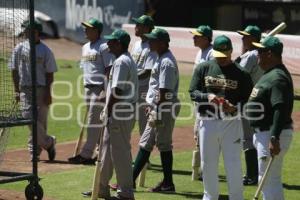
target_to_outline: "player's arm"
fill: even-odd
[[[20,100],[20,96],[19,83],[19,78],[20,80],[18,70],[12,70],[12,77],[14,85],[15,97],[16,101],[19,101]]]
[[[46,105],[50,105],[52,102],[51,90],[51,86],[54,80],[54,73],[52,72],[50,73],[46,73],[46,85],[45,90],[46,88],[45,98],[44,100]]]
[[[149,78],[151,75],[151,71],[155,63],[158,58],[157,53],[156,53],[152,51],[151,50],[148,54],[148,55],[144,63],[144,65],[143,70],[139,71],[138,74],[138,79],[141,80]]]
[[[189,91],[191,100],[197,102],[207,102],[209,101],[209,97],[213,97],[212,96],[205,92],[204,89],[204,63],[197,65],[192,76],[192,79],[191,79]]]
[[[54,80],[54,72],[58,71],[57,70],[57,67],[55,59],[53,54],[51,50],[49,48],[47,54],[45,61],[46,74],[45,75],[46,81],[45,85],[46,87],[46,91],[44,99],[46,105],[50,105],[52,103],[51,88],[52,84]]]

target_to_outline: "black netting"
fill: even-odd
[[[25,40],[24,35],[22,32],[21,24],[28,19],[29,13],[29,0],[0,0],[0,127],[5,127],[6,125],[17,124],[19,120],[23,120],[19,104],[16,100],[15,95],[14,84],[12,76],[12,71],[10,68],[12,61],[12,55],[16,45]],[[28,58],[16,57],[15,59],[30,59]]]

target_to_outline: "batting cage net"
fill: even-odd
[[[26,106],[20,106],[16,93],[14,85],[14,81],[12,75],[13,68],[19,70],[17,67],[17,63],[25,62],[25,61],[29,63],[29,56],[14,56],[17,45],[25,41],[25,35],[23,32],[22,24],[28,19],[29,15],[29,0],[0,0],[0,162],[8,140],[9,127],[17,125],[26,121],[22,116],[22,111],[21,107]],[[29,44],[28,46],[28,53],[29,51]]]

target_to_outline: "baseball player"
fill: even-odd
[[[190,32],[193,34],[194,46],[199,47],[200,49],[197,54],[195,60],[194,69],[195,69],[197,65],[201,63],[206,61],[211,60],[215,57],[212,56],[212,43],[211,45],[212,39],[212,34],[213,36],[212,30],[209,26],[205,25],[200,25],[198,28]],[[197,143],[197,149],[199,149],[199,139],[198,134],[199,126],[200,120],[199,122],[199,117],[196,116],[196,118],[194,126],[194,137]],[[200,180],[202,177],[201,172],[201,168],[199,168],[199,174]],[[200,166],[200,163],[197,163],[197,166]]]
[[[57,68],[54,56],[52,52],[40,39],[40,34],[42,31],[42,25],[38,22],[34,20],[33,24],[36,53],[36,83],[37,87],[36,96],[38,116],[37,119],[37,142],[38,146],[37,150],[38,160],[43,148],[47,151],[49,160],[51,161],[55,159],[56,153],[55,146],[56,140],[54,136],[49,136],[47,133],[47,118],[49,106],[52,102],[51,91],[51,85],[54,79],[53,73],[57,71]],[[16,97],[16,100],[21,103],[22,114],[24,118],[32,118],[32,83],[31,76],[30,53],[30,44],[27,38],[26,40],[17,45],[13,51],[12,57],[9,66],[12,70],[12,74],[13,78]],[[30,25],[29,21],[25,21],[22,26],[25,30],[25,36],[29,39],[29,29]],[[28,142],[28,149],[32,157],[33,148],[32,143],[32,134],[30,134]],[[30,125],[29,128],[32,132],[32,128]]]
[[[151,32],[154,27],[154,22],[151,16],[143,15],[138,18],[131,19],[136,23],[135,30],[135,35],[141,38],[141,40],[136,41],[133,46],[131,51],[131,55],[135,62],[137,66],[139,84],[138,97],[139,95],[138,108],[138,115],[137,117],[139,125],[139,131],[141,137],[145,129],[147,121],[147,117],[145,111],[147,104],[145,100],[149,85],[149,81],[151,73],[151,70],[157,58],[156,52],[150,50],[149,44],[149,40],[143,35]],[[115,184],[110,184],[111,189],[116,190],[118,186]]]
[[[242,36],[243,50],[243,54],[236,59],[242,68],[250,74],[253,84],[257,82],[263,74],[263,70],[259,67],[258,62],[258,52],[255,46],[253,46],[252,42],[259,42],[261,38],[261,30],[256,26],[249,25],[242,31],[236,31]],[[243,185],[253,185],[257,184],[258,178],[258,169],[257,152],[253,144],[253,137],[254,131],[250,126],[248,121],[243,118],[242,121],[244,136],[244,140],[243,147],[245,155],[246,167],[246,174],[243,178]]]
[[[154,27],[154,22],[151,17],[146,15],[142,15],[141,17],[137,18],[133,18],[133,20],[136,24],[135,29],[135,35],[141,38],[141,40],[136,41],[132,48],[131,53],[132,57],[137,65],[138,76],[139,82],[139,101],[138,114],[139,129],[140,135],[142,135],[146,126],[147,121],[147,117],[145,113],[146,102],[145,100],[148,89],[150,76],[151,74],[151,70],[157,58],[157,54],[153,51],[150,50],[149,43],[148,39],[143,35],[151,32]]]
[[[283,161],[285,155],[291,143],[293,130],[291,114],[293,109],[293,100],[294,94],[292,78],[290,74],[282,62],[282,58],[283,44],[277,37],[269,36],[260,43],[254,43],[252,44],[258,48],[259,64],[260,66],[265,72],[256,84],[253,89],[247,105],[247,116],[249,119],[251,127],[253,127],[255,131],[253,142],[258,153],[259,179],[261,178],[265,171],[270,156],[274,156],[274,159],[262,190],[264,200],[283,200],[284,198],[281,176]],[[257,107],[259,110],[254,111]]]
[[[152,69],[146,100],[148,104],[146,111],[146,113],[149,117],[154,115],[157,117],[154,126],[149,120],[139,143],[140,148],[135,161],[133,171],[133,180],[135,181],[148,159],[155,143],[160,153],[164,178],[156,187],[150,189],[151,192],[174,192],[175,188],[172,175],[173,158],[172,149],[172,134],[176,116],[179,114],[180,106],[177,96],[179,81],[179,75],[177,63],[175,58],[169,49],[169,44],[170,40],[168,32],[160,28],[154,28],[151,33],[145,35],[150,41],[150,48],[157,52],[158,56],[158,59]]]
[[[108,45],[110,52],[114,54],[116,58],[111,69],[109,77],[109,81],[107,90],[106,103],[109,120],[104,132],[102,155],[101,161],[102,165],[100,184],[100,195],[102,198],[106,198],[110,197],[110,193],[109,182],[112,177],[114,167],[117,179],[118,190],[117,188],[117,196],[109,199],[123,199],[129,200],[134,199],[133,189],[132,170],[131,146],[130,144],[131,132],[134,126],[135,116],[134,117],[136,103],[138,99],[138,85],[137,68],[135,63],[128,51],[128,46],[130,42],[130,37],[128,33],[122,30],[116,30],[110,35],[104,37],[108,40]]]
[[[249,74],[240,69],[238,65],[231,60],[232,48],[231,40],[227,37],[222,35],[215,38],[213,45],[213,54],[215,60],[210,61],[199,64],[194,71],[189,90],[192,101],[198,102],[198,110],[200,118],[199,131],[200,143],[201,165],[203,175],[204,193],[203,200],[213,200],[218,199],[219,194],[218,187],[218,162],[220,153],[222,151],[227,178],[229,194],[230,200],[239,200],[243,199],[243,194],[242,173],[240,155],[241,148],[242,128],[241,122],[239,118],[239,112],[240,108],[247,100],[252,88],[252,82]]]
[[[68,159],[70,163],[77,164],[94,164],[96,160],[92,158],[96,144],[98,140],[100,131],[100,123],[99,116],[102,109],[103,108],[101,100],[101,96],[105,88],[105,70],[112,64],[113,60],[113,55],[109,52],[108,47],[105,40],[101,38],[102,28],[103,30],[103,24],[95,18],[91,18],[91,19],[87,21],[82,23],[85,29],[86,38],[89,40],[82,48],[82,56],[81,60],[80,65],[83,71],[83,80],[85,92],[85,97],[87,105],[88,118],[87,125],[87,139],[80,153],[74,157],[71,157]]]

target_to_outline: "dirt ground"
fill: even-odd
[[[56,161],[52,162],[47,162],[47,155],[44,151],[41,156],[41,160],[39,163],[39,174],[48,173],[62,171],[81,167],[82,166],[69,164],[66,159],[71,156],[73,152],[75,146],[75,142],[69,142],[67,143],[61,143],[57,145],[57,156]],[[27,172],[31,172],[32,166],[27,150],[16,150],[6,152],[4,159],[0,166],[0,171],[8,171]],[[79,60],[80,58],[81,46],[65,39],[54,40],[45,40],[45,42],[54,52],[56,59]],[[174,139],[173,143],[175,152],[190,150],[194,149],[195,143],[193,137],[193,127],[185,127],[183,128],[175,128],[174,133]],[[13,191],[4,190],[0,190],[0,200],[24,200],[25,198],[24,193],[17,192]],[[179,63],[180,73],[183,74],[191,74],[192,72],[193,65],[188,63]],[[132,138],[132,150],[134,156],[137,152],[139,135],[138,134],[134,134]],[[296,113],[293,113],[293,118],[295,123],[294,128],[299,131],[300,129],[300,112]],[[295,84],[300,87],[300,77],[297,77]],[[154,154],[158,153],[155,149]],[[46,200],[50,200],[52,199],[44,198]]]

